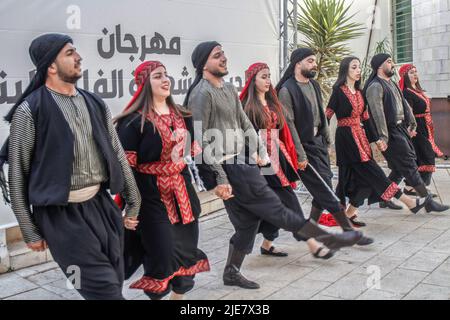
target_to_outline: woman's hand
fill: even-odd
[[[387,149],[387,145],[384,141],[380,139],[380,141],[379,139],[376,143],[377,148],[382,152],[383,152]]]
[[[124,226],[126,229],[135,231],[139,222],[137,219],[137,216],[132,217],[128,217],[126,215],[123,219],[124,223]]]

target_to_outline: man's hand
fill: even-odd
[[[417,135],[417,132],[414,130],[408,130],[410,137],[413,138]]]
[[[304,160],[306,161],[298,162],[297,166],[298,164],[298,169],[302,171],[304,171],[306,168],[308,164],[308,160]]]
[[[45,251],[48,247],[48,246],[45,240],[39,240],[39,241],[28,243],[27,242],[27,247],[33,251],[40,252]]]
[[[377,148],[382,152],[383,152],[387,149],[387,145],[384,141],[380,139],[380,141],[379,139],[376,143]]]
[[[220,198],[223,200],[227,200],[235,196],[232,193],[232,188],[230,184],[221,184],[223,185],[218,185],[214,190],[215,194]]]
[[[139,222],[137,219],[137,216],[131,217],[126,217],[126,216],[123,218],[124,226],[126,229],[135,231]]]

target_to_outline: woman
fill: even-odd
[[[130,288],[141,289],[152,299],[160,299],[172,290],[171,299],[181,299],[185,293],[194,287],[194,274],[210,270],[207,256],[197,248],[199,232],[198,219],[201,209],[199,200],[192,185],[190,173],[183,159],[186,151],[191,147],[188,142],[193,134],[193,127],[190,115],[173,101],[170,90],[170,82],[164,65],[157,61],[147,61],[138,66],[135,72],[135,79],[138,90],[123,112],[116,117],[118,134],[128,158],[129,163],[133,170],[142,198],[142,203],[138,222],[125,218],[125,225],[128,229],[125,236],[125,274],[128,279],[142,263],[144,267],[144,277],[132,284]],[[192,151],[199,152],[199,148],[193,145]]]
[[[268,184],[277,195],[285,206],[302,215],[303,213],[297,198],[292,188],[299,179],[297,173],[297,156],[289,129],[285,123],[282,107],[271,83],[269,67],[264,63],[255,63],[246,70],[246,84],[240,96],[245,111],[267,148],[273,170],[271,175],[265,175]],[[287,256],[287,253],[277,250],[272,244],[279,234],[279,228],[265,221],[261,221],[259,232],[263,234],[264,238],[261,248],[261,254],[276,256]],[[334,251],[320,245],[313,237],[306,241],[310,250],[315,258],[328,259],[334,255]],[[304,162],[301,169],[305,167],[307,162]]]
[[[416,67],[411,64],[406,64],[401,67],[399,71],[401,77],[399,85],[405,97],[413,111],[417,123],[416,136],[412,140],[416,153],[417,158],[417,162],[421,176],[425,184],[429,186],[431,182],[432,173],[435,172],[435,157],[443,157],[443,153],[436,144],[434,138],[434,128],[431,113],[431,101],[426,95],[420,84]],[[412,187],[406,186],[404,190],[405,194],[416,195]]]
[[[369,120],[369,113],[365,104],[360,87],[361,83],[361,67],[360,60],[355,57],[346,57],[341,63],[338,78],[333,87],[333,92],[326,113],[328,120],[335,114],[338,122],[336,131],[335,142],[337,163],[339,170],[339,176],[337,192],[342,204],[346,206],[346,197],[348,197],[350,204],[347,209],[346,214],[355,226],[365,226],[364,222],[357,220],[357,209],[367,198],[369,204],[382,201],[389,201],[394,197],[403,202],[412,212],[416,213],[425,206],[427,199],[413,199],[402,193],[396,183],[390,181],[383,171],[373,159],[371,150],[366,132],[371,142],[375,142],[380,151],[384,151],[388,146],[381,140],[375,141],[376,133],[374,125]]]

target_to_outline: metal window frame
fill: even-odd
[[[413,51],[409,49],[413,47],[412,28],[412,0],[392,0],[392,8],[393,42],[394,46],[395,58],[397,63],[407,63],[413,61]],[[405,57],[400,62],[398,54],[400,50]],[[399,26],[399,18],[402,20],[403,24],[400,28]],[[397,15],[397,11],[407,11],[407,12]],[[399,42],[401,43],[399,46]]]

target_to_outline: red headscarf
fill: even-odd
[[[130,101],[125,108],[124,111],[128,110],[138,98],[142,91],[145,83],[148,79],[152,71],[161,66],[165,68],[165,67],[161,62],[157,61],[145,61],[137,67],[134,74],[135,82],[138,87],[137,91],[135,93]],[[117,194],[114,198],[115,203],[116,203],[122,211],[124,208],[124,202],[120,194]]]
[[[294,167],[297,172],[298,168],[298,161],[296,149],[293,141],[291,133],[286,123],[282,110],[280,110],[280,114],[283,118],[283,122],[285,124],[280,131],[280,139],[285,145],[290,157],[291,157]],[[246,83],[244,88],[240,95],[240,100],[243,101],[247,98],[248,94],[248,89],[250,84],[252,80],[257,74],[259,72],[264,69],[269,69],[268,65],[262,62],[258,62],[251,65],[245,72],[246,79]],[[278,99],[277,94],[271,83],[270,89],[269,89],[275,99]],[[280,102],[275,108],[276,107],[281,106]]]
[[[405,86],[405,77],[409,76],[408,75],[408,73],[411,69],[415,68],[415,66],[411,64],[404,64],[399,70],[400,79],[398,84],[399,84],[400,89],[403,91]]]
[[[145,61],[137,67],[134,74],[135,80],[135,82],[138,87],[137,91],[136,91],[131,100],[127,105],[124,110],[125,111],[130,108],[142,92],[145,83],[149,77],[152,71],[161,66],[165,68],[165,67],[161,62],[157,61]]]

